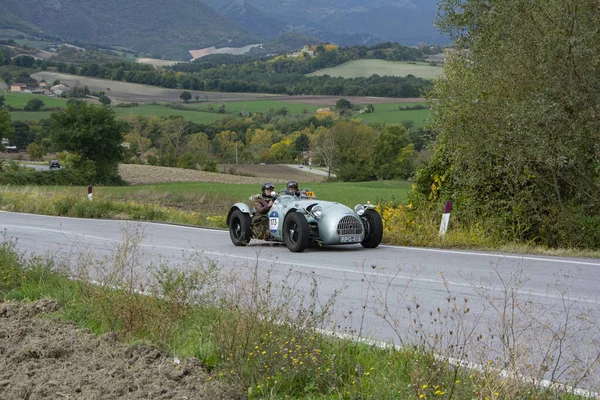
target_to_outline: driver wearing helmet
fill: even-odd
[[[268,214],[276,197],[274,193],[274,185],[269,182],[265,182],[261,188],[261,195],[253,196],[254,204],[256,211],[252,219],[252,227],[256,238],[264,240],[270,236],[268,220]]]
[[[287,195],[291,195],[300,198],[306,198],[306,194],[302,191],[299,191],[298,184],[295,180],[290,180],[287,184],[287,189],[285,193]]]

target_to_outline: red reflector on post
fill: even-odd
[[[450,213],[451,211],[452,205],[452,201],[446,201],[444,209],[444,213]]]
[[[92,194],[92,185],[89,185],[88,188],[88,194]]]

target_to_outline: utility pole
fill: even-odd
[[[235,142],[236,150],[236,160],[235,164],[238,165],[238,144],[239,143]]]

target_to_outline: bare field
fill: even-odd
[[[42,71],[32,75],[35,79],[40,80],[44,79],[50,82],[58,80],[71,86],[77,85],[86,86],[91,90],[98,90],[105,91],[112,100],[118,102],[136,102],[140,103],[159,102],[180,102],[181,89],[167,89],[155,86],[85,77],[48,71]],[[356,96],[293,96],[259,93],[233,93],[223,92],[189,91],[194,98],[197,94],[203,102],[232,102],[262,100],[278,100],[292,103],[319,106],[333,106],[340,98],[344,98],[355,104],[382,104],[412,102],[421,102],[425,100],[418,98],[399,98]]]
[[[144,64],[148,64],[158,66],[170,66],[183,62],[181,61],[171,60],[167,60],[150,58],[137,58],[135,63]]]
[[[122,178],[131,185],[176,182],[208,182],[238,184],[262,184],[266,178],[258,176],[253,177],[201,171],[175,168],[144,165],[124,164],[119,165],[119,173]],[[283,177],[283,173],[281,178],[269,177],[274,183],[284,183],[293,178]],[[293,171],[293,169],[283,166],[281,167]],[[240,169],[237,171],[249,173]]]
[[[259,164],[241,164],[237,165],[233,164],[219,164],[219,170],[225,172],[232,171],[241,174],[250,174],[262,179],[262,180],[269,179],[275,182],[293,180],[304,182],[322,182],[326,177],[306,171],[307,167],[301,169],[296,167],[290,167],[286,165],[276,164],[265,165]]]
[[[231,47],[217,48],[213,46],[197,50],[188,50],[192,58],[190,62],[208,55],[215,54],[226,54],[241,55],[249,52],[252,48],[257,47],[261,47],[263,44],[254,44],[241,47]]]
[[[31,75],[36,79],[40,81],[44,79],[49,82],[58,80],[71,86],[78,84],[81,86],[87,86],[91,91],[98,90],[105,91],[108,96],[114,101],[121,102],[136,102],[140,103],[151,102],[181,102],[180,96],[183,91],[182,89],[167,89],[159,87],[125,82],[100,79],[59,73],[47,71],[43,71]],[[277,95],[254,93],[232,93],[197,91],[189,91],[194,96],[198,95],[201,99],[212,102],[217,102],[266,99],[277,97]]]
[[[319,106],[334,106],[339,99],[343,98],[354,104],[379,104],[402,103],[424,102],[424,98],[401,98],[383,97],[361,96],[327,96],[323,95],[321,96],[290,96],[274,98],[270,100],[278,100],[292,103]]]

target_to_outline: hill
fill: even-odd
[[[27,28],[30,32],[35,30],[32,25],[50,34],[59,36],[65,40],[106,45],[118,45],[142,51],[162,58],[185,59],[189,58],[188,50],[211,46],[234,46],[256,43],[257,38],[245,30],[241,25],[201,2],[189,0],[172,0],[168,2],[157,0],[132,0],[128,1],[108,0],[100,1],[80,0],[57,0],[41,2],[32,0],[2,0],[4,11],[11,13],[16,17],[12,23],[16,27]],[[7,18],[3,18],[6,24],[0,28],[8,27]]]
[[[376,42],[355,41],[361,37],[371,37],[381,41],[394,41],[408,45],[415,45],[421,42],[444,44],[445,40],[433,26],[437,8],[437,0],[297,0],[289,0],[278,2],[270,0],[243,0],[246,4],[264,15],[274,18],[287,25],[288,29],[342,45],[371,44]],[[218,9],[222,7],[231,0],[204,0],[207,4]]]
[[[235,0],[218,9],[222,14],[236,21],[248,31],[256,35],[262,39],[269,40],[273,39],[286,31],[286,26],[279,19],[266,15],[254,7],[245,0]]]

